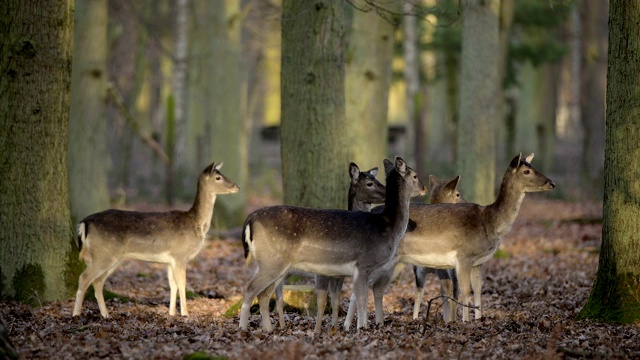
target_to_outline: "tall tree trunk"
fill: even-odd
[[[462,6],[462,44],[460,90],[460,116],[457,133],[457,168],[462,178],[461,191],[473,202],[484,204],[492,203],[495,198],[495,187],[496,127],[497,103],[495,96],[498,86],[501,86],[498,76],[499,32],[499,18],[500,0],[465,0]]]
[[[368,169],[374,166],[382,167],[382,159],[387,156],[387,130],[388,98],[391,81],[391,65],[393,57],[393,50],[395,26],[387,20],[372,10],[367,12],[355,10],[352,22],[352,27],[349,38],[349,58],[346,64],[346,111],[347,125],[346,132],[348,139],[349,160],[355,162],[362,168]]]
[[[284,203],[294,205],[327,208],[346,208],[347,194],[345,190],[345,170],[348,166],[348,156],[345,129],[346,125],[344,75],[344,2],[340,0],[301,1],[297,0],[283,0],[282,20],[281,147],[283,172]]]
[[[640,231],[640,205],[640,193],[637,186],[637,180],[640,176],[640,164],[637,160],[640,153],[640,125],[638,117],[640,110],[640,47],[640,6],[637,2],[611,1],[609,9],[609,20],[610,28],[608,44],[608,70],[606,100],[606,137],[604,175],[605,191],[604,196],[602,242],[597,275],[589,299],[579,314],[579,318],[594,318],[611,322],[636,323],[640,320],[640,239],[638,235]]]
[[[187,80],[188,65],[187,61],[188,49],[189,19],[189,0],[177,0],[176,9],[176,27],[175,50],[175,58],[173,74],[173,96],[175,101],[173,118],[173,138],[167,140],[170,145],[167,150],[170,161],[167,167],[166,186],[166,199],[168,204],[173,204],[175,193],[175,187],[182,184],[176,181],[176,177],[179,176],[178,169],[182,166],[185,150],[186,118],[188,93]]]
[[[29,1],[0,1],[0,54],[0,172],[2,176],[0,189],[0,296],[35,303],[44,300],[60,300],[70,295],[77,283],[79,261],[71,226],[67,171],[67,145],[69,121],[73,18],[73,6],[71,2]]]
[[[110,164],[110,157],[107,146],[106,107],[106,94],[107,26],[108,16],[106,0],[78,0],[75,4],[75,22],[73,48],[73,62],[71,82],[71,100],[68,161],[69,190],[72,218],[74,223],[93,213],[103,210],[109,206],[108,175]]]
[[[417,163],[413,160],[417,154],[415,153],[416,139],[416,124],[418,116],[418,112],[416,100],[416,96],[420,88],[419,69],[418,29],[415,16],[404,16],[403,23],[404,34],[403,45],[404,67],[404,77],[406,88],[406,103],[407,117],[403,157],[412,164]],[[414,5],[410,2],[404,2],[403,7],[403,13],[412,14]]]
[[[584,130],[583,151],[583,172],[592,185],[601,185],[600,179],[602,175],[604,165],[605,131],[605,95],[607,64],[607,40],[608,28],[607,21],[608,1],[602,0],[600,1],[583,1],[579,3],[580,7],[582,29],[581,54],[581,62],[582,80],[580,88],[580,113]]]
[[[210,32],[211,52],[208,64],[209,75],[207,79],[211,85],[212,97],[208,99],[207,116],[211,126],[211,152],[207,155],[216,161],[225,161],[225,174],[234,180],[242,189],[246,187],[248,176],[248,122],[246,114],[246,82],[241,41],[242,16],[239,0],[227,0],[222,3],[209,2],[208,6],[211,19]],[[245,218],[246,192],[242,191],[232,196],[222,197],[217,201],[214,226],[221,227],[238,226],[242,224]]]

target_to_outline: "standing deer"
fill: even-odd
[[[424,291],[424,287],[427,274],[435,272],[440,281],[440,294],[446,297],[443,306],[443,318],[445,322],[455,320],[455,316],[457,305],[458,291],[458,287],[457,278],[454,271],[442,269],[436,269],[414,265],[413,267],[416,285],[413,319],[417,319]],[[457,188],[460,176],[456,176],[453,180],[440,180],[434,175],[429,176],[431,190],[430,193],[430,204],[447,203],[466,203]]]
[[[414,270],[416,282],[416,298],[414,308],[414,319],[417,317],[422,296],[426,275],[435,272],[440,280],[441,284],[441,294],[445,295],[449,298],[453,298],[457,299],[457,280],[453,271],[441,269],[436,269],[414,266]],[[448,181],[441,181],[431,174],[430,179],[431,192],[430,193],[431,203],[462,203],[466,202],[462,197],[457,189],[460,176]],[[395,279],[402,269],[404,269],[404,264],[401,264],[395,268],[389,267],[380,270],[372,277],[369,285],[373,288],[376,313],[376,322],[380,324],[384,321],[382,307],[383,290],[392,279]],[[449,300],[444,303],[443,316],[446,319],[451,319],[455,313],[456,307],[456,301]],[[354,314],[354,310],[355,298],[352,294],[344,324],[345,329],[349,330]],[[416,204],[410,204],[410,215],[420,205]],[[383,207],[374,208],[374,211],[381,211]]]
[[[386,185],[385,210],[380,214],[356,211],[316,209],[288,206],[276,206],[259,209],[248,216],[243,227],[243,238],[257,264],[256,272],[245,288],[239,323],[240,329],[247,330],[251,302],[257,295],[264,329],[268,331],[272,329],[268,309],[269,298],[274,288],[292,268],[327,276],[352,276],[354,280],[354,290],[357,300],[358,328],[367,328],[367,303],[369,278],[375,270],[392,263],[399,242],[406,230],[409,219],[409,200],[412,195],[423,194],[427,191],[415,172],[401,158],[396,157],[393,169],[386,174]]]
[[[535,155],[531,154],[523,160],[520,155],[514,157],[504,175],[498,195],[494,203],[486,206],[471,203],[422,205],[411,208],[411,217],[416,223],[415,230],[406,234],[398,248],[398,262],[441,269],[455,269],[464,306],[463,313],[463,321],[469,321],[469,299],[472,288],[474,293],[475,319],[481,318],[481,266],[493,256],[503,238],[510,230],[518,214],[522,202],[527,192],[536,192],[554,189],[555,185],[551,180],[534,169],[530,163]]]
[[[355,163],[351,162],[349,166],[350,184],[348,195],[348,210],[361,211],[370,211],[372,203],[382,203],[385,199],[385,186],[378,181],[375,177],[378,171],[378,167],[365,171],[360,171],[359,167]],[[322,323],[322,316],[326,307],[326,300],[327,292],[330,293],[332,306],[332,326],[336,326],[338,317],[340,296],[343,283],[345,277],[328,277],[320,275],[316,275],[317,311],[317,319],[315,332],[320,332]],[[276,307],[279,317],[280,328],[284,328],[283,281],[277,285],[275,290],[276,298]],[[245,247],[245,257],[248,257],[248,247],[246,242],[242,242]]]
[[[103,286],[106,279],[124,259],[131,259],[168,264],[168,277],[170,288],[170,303],[169,314],[173,316],[176,312],[176,295],[179,290],[182,317],[188,315],[186,300],[186,265],[201,249],[210,226],[216,195],[239,192],[239,187],[219,171],[223,164],[212,163],[200,174],[194,204],[189,211],[143,212],[116,210],[108,210],[88,216],[79,223],[78,246],[80,250],[80,256],[88,265],[80,276],[73,317],[80,314],[86,290],[92,282],[101,315],[105,318],[109,317],[103,297]]]

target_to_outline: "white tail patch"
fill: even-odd
[[[91,257],[87,254],[88,240],[86,234],[86,224],[83,222],[81,222],[78,227],[78,235],[77,244],[80,250],[79,259],[84,260],[88,265],[91,261]]]
[[[243,240],[247,245],[249,251],[248,252],[246,259],[246,264],[247,266],[251,264],[253,260],[253,256],[254,248],[253,244],[251,240],[251,228],[250,224],[247,224],[244,232],[245,236]]]

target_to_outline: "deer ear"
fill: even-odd
[[[395,160],[395,167],[398,172],[402,175],[406,174],[407,170],[407,166],[405,161],[401,158],[400,157],[396,157]]]
[[[370,173],[374,178],[377,175],[378,171],[378,167],[375,167],[373,168],[369,170],[368,169],[368,173]]]
[[[394,164],[389,160],[384,158],[383,163],[385,170],[385,175],[389,175],[389,173],[393,170],[394,166]]]
[[[447,182],[445,186],[451,191],[454,191],[457,187],[457,185],[460,179],[460,174],[453,179]]]
[[[358,180],[360,174],[360,170],[358,166],[355,163],[351,162],[349,168],[349,170],[351,178],[352,183],[354,183],[355,184]]]
[[[526,162],[530,164],[534,157],[534,153],[532,153],[528,155],[525,159]]]
[[[439,181],[437,177],[433,175],[429,175],[430,188],[433,189],[437,184],[438,186]]]
[[[521,156],[521,152],[520,154],[514,157],[511,162],[510,165],[511,172],[515,172],[520,162]]]

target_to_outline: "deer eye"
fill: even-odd
[[[365,185],[368,187],[372,187],[373,185],[374,184],[370,182]]]
[[[524,170],[524,174],[527,175],[529,175],[531,171],[527,169],[528,170]]]
[[[215,179],[216,181],[220,181],[221,180],[221,176],[216,176]]]
[[[460,194],[458,193],[457,192],[455,196],[457,197],[460,197]]]

